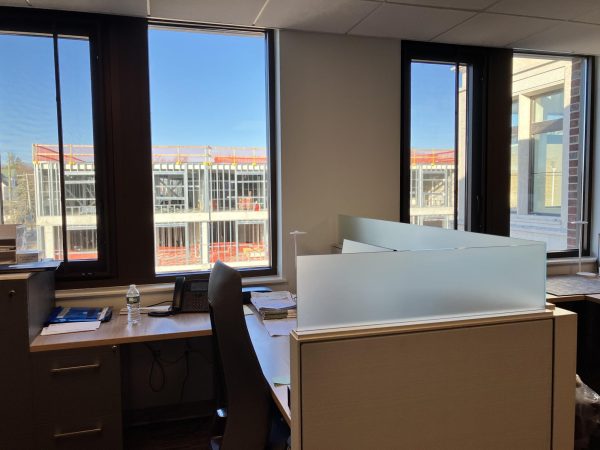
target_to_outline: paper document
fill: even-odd
[[[259,310],[282,310],[294,308],[296,307],[296,303],[293,299],[289,291],[277,291],[273,292],[264,293],[252,292],[251,295],[251,303]]]
[[[247,305],[243,305],[243,311],[245,316],[248,315],[252,315],[253,313],[252,309]]]
[[[293,329],[297,328],[297,319],[293,318],[289,319],[267,320],[263,321],[263,323],[268,332],[271,337],[276,336],[288,336]]]
[[[100,321],[90,321],[86,322],[71,322],[55,324],[51,324],[41,330],[41,335],[49,335],[69,333],[75,332],[92,331],[98,329],[101,323]]]

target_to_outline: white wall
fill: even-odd
[[[288,281],[290,289],[295,290],[295,279],[293,241],[289,233],[295,229],[309,232],[299,238],[299,254],[328,253],[337,236],[337,213],[343,213],[392,220],[399,220],[400,188],[400,41],[391,40],[289,31],[280,31],[279,36],[280,80],[280,110],[281,218],[283,262],[283,275]]]

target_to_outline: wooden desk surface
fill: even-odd
[[[272,380],[276,377],[281,377],[290,379],[290,340],[289,336],[281,336],[271,337],[256,313],[246,316],[248,330],[256,353],[265,376],[270,386],[273,397],[279,409],[289,426],[291,426],[291,415],[288,400],[287,386],[275,386]]]
[[[209,313],[189,313],[166,317],[149,317],[143,314],[141,323],[131,326],[127,325],[127,315],[114,315],[110,322],[103,323],[97,331],[73,333],[45,336],[38,335],[30,345],[30,351],[35,352],[103,346],[185,338],[212,335]],[[248,330],[256,353],[265,377],[270,385],[273,397],[287,423],[291,425],[291,415],[288,403],[287,386],[275,386],[272,380],[276,377],[290,378],[290,345],[289,336],[271,337],[254,310],[254,314],[246,316]]]
[[[30,351],[34,352],[102,346],[185,338],[212,335],[209,313],[188,313],[166,317],[149,317],[143,313],[141,322],[135,325],[127,325],[127,315],[114,314],[109,322],[101,324],[96,331],[63,334],[44,336],[38,335],[30,345]]]

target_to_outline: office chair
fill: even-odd
[[[223,435],[211,439],[211,450],[260,450],[280,448],[281,444],[270,438],[274,408],[269,386],[265,379],[249,336],[243,311],[241,280],[239,273],[218,260],[210,274],[208,294],[214,346],[216,351],[215,360],[217,367],[216,373],[222,375],[224,402],[226,406],[226,421]]]

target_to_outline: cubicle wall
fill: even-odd
[[[504,450],[569,450],[573,448],[576,315],[548,312],[444,322],[293,333],[291,342],[292,410],[292,430],[293,450],[313,450],[340,448],[347,450],[371,448],[385,449]]]
[[[299,256],[297,263],[298,327],[291,338],[292,436],[294,450],[314,450],[326,448],[361,449],[511,449],[569,449],[573,444],[576,315],[545,309],[546,252],[544,243],[344,216],[339,217],[339,242],[345,241],[343,254]]]
[[[297,263],[298,327],[300,331],[341,327],[430,320],[445,320],[462,317],[482,317],[492,315],[544,311],[545,304],[546,249],[543,243],[538,242],[355,217],[339,216],[339,241],[347,240],[351,242],[343,254],[299,256]]]

